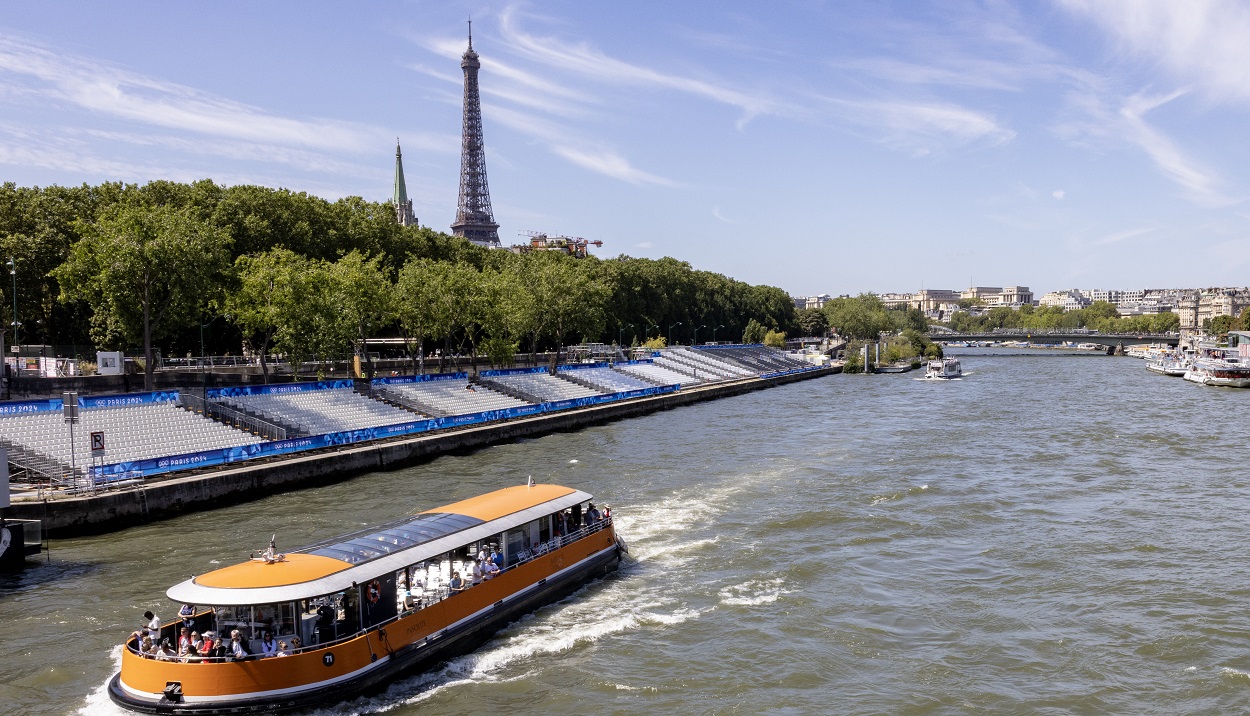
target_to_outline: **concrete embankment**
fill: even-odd
[[[825,376],[838,371],[833,367],[766,379],[752,379],[682,390],[674,393],[405,438],[361,444],[263,462],[250,462],[208,471],[146,482],[142,488],[90,495],[39,500],[32,497],[15,498],[7,517],[44,520],[44,530],[57,537],[114,531],[145,522],[256,499],[280,492],[329,484],[371,471],[400,468],[450,452],[474,449],[511,440],[579,428],[709,400],[751,392],[787,383]]]

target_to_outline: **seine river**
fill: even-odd
[[[609,503],[636,560],[620,573],[509,627],[486,646],[431,673],[397,682],[384,694],[326,709],[325,714],[629,713],[634,714],[1141,714],[1250,712],[1250,495],[1246,418],[1250,392],[1208,388],[1150,374],[1129,358],[968,355],[963,380],[941,383],[914,380],[915,375],[834,376],[616,423],[435,460],[424,465],[87,539],[53,542],[51,562],[0,582],[0,711],[15,714],[114,713],[103,685],[120,663],[116,643],[141,623],[145,608],[173,616],[162,592],[174,582],[242,558],[277,532],[279,545],[291,547],[533,477],[580,487]]]

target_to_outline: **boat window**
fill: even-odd
[[[527,553],[529,539],[525,529],[519,528],[508,531],[507,535],[506,564],[509,566],[516,564],[521,558],[522,553]]]
[[[305,601],[301,610],[301,628],[305,644],[317,644],[326,643],[355,632],[347,618],[347,592],[339,592]]]
[[[539,542],[545,542],[549,540],[551,536],[550,525],[551,520],[549,516],[543,516],[538,521],[538,530],[539,534],[538,539]]]

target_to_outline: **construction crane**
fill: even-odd
[[[519,233],[529,238],[529,244],[514,244],[509,248],[513,253],[522,254],[540,251],[552,251],[564,253],[575,258],[586,258],[588,246],[593,245],[600,248],[604,243],[599,240],[591,241],[581,237],[557,236],[550,236],[546,233],[526,230]]]

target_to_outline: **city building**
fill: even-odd
[[[1053,291],[1043,295],[1039,302],[1041,306],[1051,306],[1060,307],[1066,310],[1075,310],[1084,308],[1090,305],[1091,301],[1085,294],[1078,289]]]
[[[802,310],[807,309],[822,309],[831,299],[830,294],[820,294],[816,296],[809,296],[805,297],[801,296],[792,296],[796,309]]]

